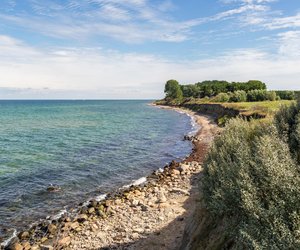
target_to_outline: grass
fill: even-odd
[[[229,108],[240,111],[240,113],[247,116],[247,115],[256,114],[263,116],[272,116],[279,110],[281,106],[288,106],[295,102],[293,101],[287,100],[273,101],[251,102],[235,102],[237,103],[229,102],[224,103],[216,102],[212,102],[208,99],[191,99],[188,101],[184,103],[187,104],[219,104],[227,108]]]
[[[273,116],[280,108],[282,106],[287,106],[291,105],[294,101],[284,100],[280,100],[282,101],[271,101],[255,102],[251,102],[231,103],[222,103],[223,106],[227,108],[231,108],[237,110],[238,110],[243,114],[247,115],[248,114],[255,113],[268,116],[269,115]]]

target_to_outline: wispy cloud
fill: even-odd
[[[24,0],[29,1],[29,5],[35,16],[23,12],[12,15],[8,13],[0,14],[0,19],[6,22],[16,24],[29,30],[41,33],[45,36],[50,36],[58,38],[85,39],[92,37],[104,36],[130,43],[139,43],[145,41],[181,42],[186,40],[193,39],[193,28],[208,23],[235,17],[235,16],[248,13],[256,13],[266,11],[267,6],[262,4],[270,1],[251,1],[247,4],[221,12],[211,16],[185,20],[181,21],[174,20],[170,12],[174,7],[171,1],[163,1],[157,5],[152,4],[146,0],[127,0],[123,1],[109,0],[91,0],[87,1],[69,0],[62,4],[55,3],[51,1]]]

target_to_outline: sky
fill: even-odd
[[[0,0],[0,99],[153,99],[163,97],[163,90],[165,82],[170,79],[177,79],[182,85],[207,80],[218,80],[237,81],[260,80],[266,83],[269,89],[289,89],[300,90],[300,0],[143,0]]]

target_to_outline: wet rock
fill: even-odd
[[[4,249],[5,250],[20,250],[20,249],[19,239],[15,237],[15,238],[12,239],[9,243]],[[21,249],[23,249],[23,247],[21,246],[22,248]]]
[[[48,228],[48,232],[53,235],[53,233],[54,235],[57,229],[57,227],[53,224],[49,224]]]
[[[88,209],[88,213],[91,214],[93,214],[95,212],[95,208],[93,207],[92,207]]]
[[[98,204],[99,203],[95,200],[91,200],[89,204],[89,208],[90,207],[96,208]]]
[[[86,214],[82,214],[77,217],[77,221],[80,223],[82,223],[87,220],[88,220],[88,216]]]
[[[46,190],[49,192],[57,192],[61,190],[61,188],[59,186],[50,184],[50,186],[48,186]]]
[[[30,235],[29,232],[25,231],[23,232],[22,232],[17,236],[22,240],[24,240],[29,239]]]

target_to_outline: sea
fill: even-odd
[[[16,232],[28,228],[31,224],[48,216],[54,216],[94,197],[100,197],[112,191],[148,175],[173,160],[179,161],[187,156],[192,150],[192,142],[184,140],[184,136],[197,130],[195,123],[192,118],[185,114],[170,110],[161,109],[150,105],[151,100],[1,100],[0,105],[0,243]],[[46,189],[52,185],[60,188],[58,192],[50,192]]]

